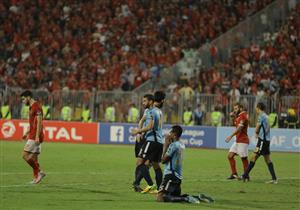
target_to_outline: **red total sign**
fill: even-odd
[[[98,124],[96,123],[67,122],[59,121],[44,121],[43,124],[45,137],[45,141],[56,142],[84,143],[93,143],[98,144]],[[9,140],[20,140],[24,134],[25,134],[29,127],[28,121],[18,120],[10,120],[8,121],[4,120],[0,120],[0,129],[1,127],[0,135],[0,139]]]

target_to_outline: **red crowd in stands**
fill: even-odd
[[[175,90],[186,95],[195,95],[196,93],[213,94],[219,95],[220,100],[215,103],[225,104],[229,97],[238,101],[241,95],[251,95],[259,97],[288,96],[296,96],[300,97],[300,4],[298,4],[296,9],[279,31],[273,34],[267,32],[261,37],[261,45],[254,41],[250,46],[234,51],[233,55],[229,61],[223,64],[219,63],[208,69],[202,69],[195,71],[195,75],[192,75],[190,80],[187,75],[182,75],[179,81],[179,85],[173,84],[169,84],[169,91],[172,92]]]
[[[47,89],[51,91],[63,89],[100,90],[111,90],[116,89],[131,90],[150,78],[162,66],[169,67],[181,58],[182,49],[199,47],[204,43],[212,40],[234,26],[245,18],[268,5],[273,0],[254,0],[250,1],[240,0],[154,0],[93,0],[89,1],[79,0],[55,0],[51,1],[39,0],[1,0],[0,8],[0,83],[25,88],[36,88]],[[250,48],[238,53],[227,67],[226,75],[233,74],[229,78],[236,78],[238,73],[229,73],[233,65],[239,65],[250,57],[256,59],[261,56]],[[275,56],[273,52],[274,46],[267,47],[272,55],[284,60],[295,51],[290,51],[278,54],[275,45]],[[283,85],[290,87],[294,83],[295,71],[289,70],[287,79],[282,81]],[[287,43],[284,33],[281,39],[278,35],[277,40],[284,48]],[[291,70],[297,64],[293,61],[281,61],[292,65]],[[211,75],[218,74],[215,70],[211,70]],[[270,70],[269,67],[265,71],[266,76]],[[295,49],[288,44],[288,49]],[[214,81],[218,81],[217,76]],[[264,78],[254,78],[258,80]],[[205,81],[204,77],[200,80]]]

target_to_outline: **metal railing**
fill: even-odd
[[[110,105],[114,105],[116,112],[116,122],[126,122],[130,104],[134,103],[140,111],[140,116],[143,111],[142,103],[142,99],[145,93],[106,91],[108,92],[70,91],[58,91],[50,92],[43,90],[32,90],[35,98],[43,104],[47,104],[51,107],[50,110],[51,119],[56,120],[61,120],[61,110],[64,105],[69,105],[72,110],[72,121],[81,121],[81,114],[84,106],[88,106],[91,112],[93,121],[105,122],[105,109]],[[196,94],[191,99],[184,99],[179,93],[167,94],[163,110],[165,123],[182,123],[184,111],[188,108],[193,110],[200,106],[203,113],[202,125],[211,125],[211,113],[217,105],[223,114],[222,125],[231,125],[231,121],[229,115],[236,100],[225,95]],[[280,98],[272,97],[265,97],[259,98],[255,96],[247,95],[241,95],[239,100],[245,107],[249,114],[251,127],[255,125],[255,107],[258,102],[264,102],[267,108],[266,113],[275,112],[279,113],[286,112],[290,108],[294,109],[299,120],[300,118],[300,97],[292,96],[284,96]],[[20,99],[21,89],[9,88],[0,91],[0,106],[7,102],[10,106],[13,119],[21,119],[21,114],[22,104]]]

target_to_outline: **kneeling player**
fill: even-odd
[[[183,154],[184,148],[185,150],[185,145],[180,141],[180,137],[182,133],[182,128],[176,124],[172,128],[170,133],[166,136],[163,151],[162,163],[166,164],[165,165],[164,175],[162,183],[160,186],[157,198],[157,201],[162,202],[182,202],[195,203],[206,202],[210,203],[215,201],[213,199],[203,194],[197,196],[193,196],[185,194],[186,195],[181,195],[182,168]]]

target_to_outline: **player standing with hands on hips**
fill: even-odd
[[[28,90],[26,90],[21,94],[21,98],[23,103],[28,106],[30,106],[29,111],[29,129],[23,137],[23,139],[27,141],[24,147],[23,155],[23,159],[32,167],[33,171],[33,180],[29,183],[33,184],[37,184],[44,178],[46,174],[41,171],[40,168],[38,160],[38,155],[40,154],[41,150],[41,142],[42,144],[44,138],[43,131],[42,118],[43,120],[43,114],[41,105],[36,101],[34,100],[32,96],[32,92]]]

